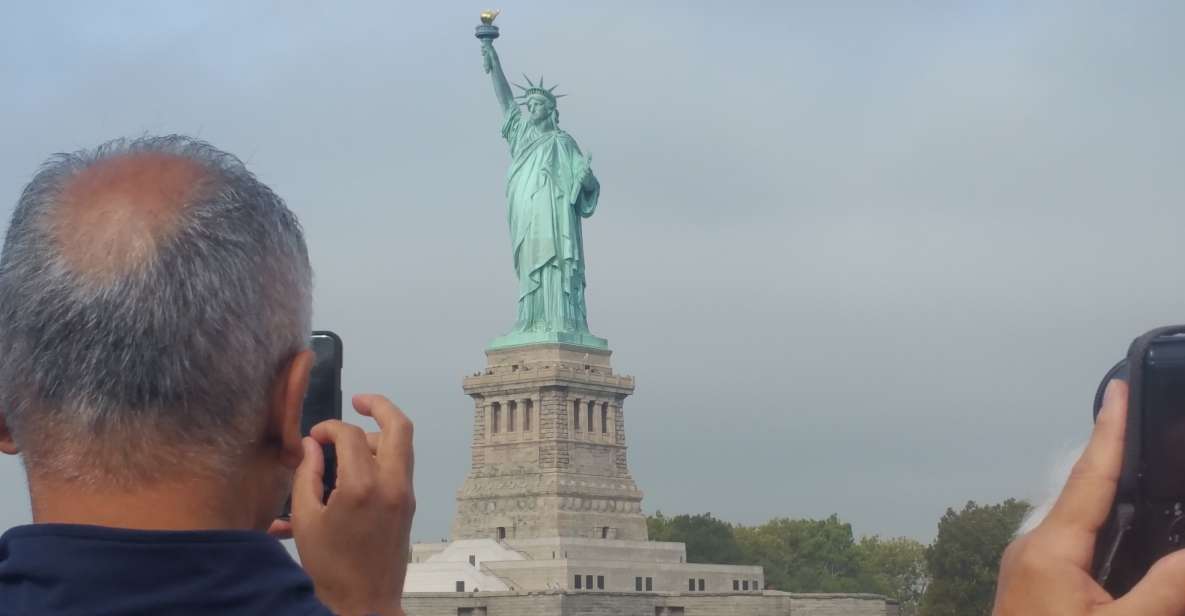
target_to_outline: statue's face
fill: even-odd
[[[540,123],[550,118],[551,114],[551,107],[549,102],[544,96],[533,95],[528,98],[526,102],[527,111],[530,118],[533,123]]]

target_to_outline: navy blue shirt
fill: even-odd
[[[278,541],[263,533],[251,531],[143,531],[79,525],[45,524],[14,527],[0,536],[0,616],[228,615],[263,615],[332,616],[332,612],[316,599],[311,580]]]

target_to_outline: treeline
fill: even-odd
[[[998,504],[982,506],[970,501],[960,510],[948,509],[938,523],[938,537],[928,546],[909,538],[856,537],[850,524],[833,515],[825,519],[776,518],[757,526],[735,525],[715,518],[710,514],[666,516],[659,512],[647,518],[650,540],[686,542],[688,562],[755,565],[764,567],[767,588],[792,592],[872,592],[898,599],[903,616],[973,616],[990,614],[1000,557],[1031,506],[1013,498]]]

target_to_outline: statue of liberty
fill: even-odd
[[[581,220],[594,214],[601,188],[590,167],[591,157],[584,156],[573,138],[558,127],[559,115],[555,87],[544,87],[542,76],[536,84],[527,78],[527,86],[513,84],[523,92],[515,97],[492,44],[499,31],[492,23],[495,14],[484,13],[476,36],[481,40],[484,70],[491,75],[496,97],[503,112],[502,136],[507,140],[512,158],[507,178],[508,217],[514,266],[518,281],[517,319],[512,332],[493,341],[491,348],[546,342],[560,342],[606,349],[606,340],[589,334],[585,298],[585,265]]]

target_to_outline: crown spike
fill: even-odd
[[[524,73],[523,76],[526,81],[530,87],[536,87],[535,83],[532,82],[528,76]]]

